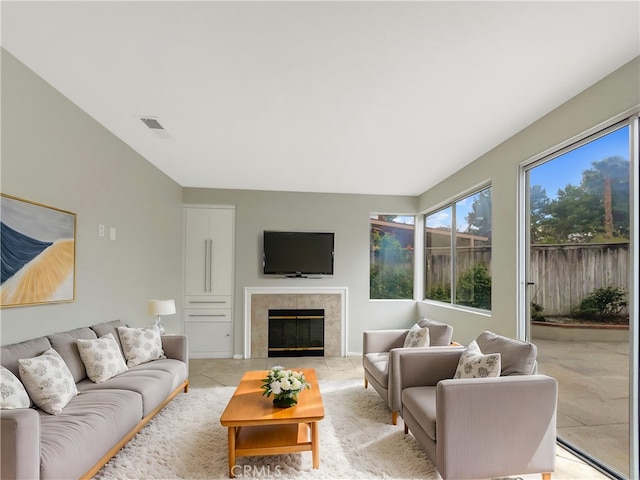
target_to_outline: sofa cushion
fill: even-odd
[[[21,380],[34,403],[47,413],[55,415],[60,414],[62,410],[77,393],[76,385],[72,375],[61,356],[51,347],[41,355],[33,358],[19,360],[19,369]]]
[[[389,352],[375,352],[371,353],[365,354],[364,359],[364,367],[365,371],[369,372],[378,383],[387,388],[388,384],[388,368]]]
[[[142,417],[142,404],[140,395],[132,391],[118,390],[97,390],[89,392],[83,392],[73,398],[60,415],[54,416],[42,414],[40,423],[41,439],[41,479],[61,479],[80,478],[139,423]]]
[[[138,328],[118,327],[118,333],[119,333],[124,355],[127,361],[127,366],[130,367],[160,358],[165,358],[160,335],[158,327],[144,328]]]
[[[182,361],[166,358],[168,359],[160,359],[156,360],[132,367],[128,370],[137,372],[140,371],[151,371],[158,370],[166,372],[172,375],[173,381],[170,391],[172,391],[179,387],[188,377],[188,373],[187,364]]]
[[[455,379],[462,378],[476,378],[499,377],[501,368],[501,357],[500,353],[483,354],[476,341],[472,341],[461,354],[457,368],[453,378]]]
[[[405,338],[404,342],[403,347],[408,348],[422,347],[426,347],[430,345],[429,329],[425,327],[421,327],[417,324],[414,324],[410,329]]]
[[[171,373],[160,370],[131,370],[98,384],[94,383],[87,379],[81,382],[77,386],[79,391],[82,393],[94,390],[108,390],[112,389],[123,390],[129,390],[138,393],[142,398],[143,412],[143,416],[146,416],[159,406],[168,396],[172,391],[173,380]]]
[[[98,337],[103,337],[109,333],[113,334],[113,335],[117,343],[122,352],[122,346],[120,340],[119,334],[117,328],[120,327],[127,327],[121,320],[113,320],[115,321],[106,322],[97,324],[90,327],[94,331]]]
[[[411,387],[402,390],[402,399],[403,409],[407,409],[418,422],[427,434],[432,440],[436,441],[436,396],[437,386],[430,386],[428,387]]]
[[[501,353],[501,376],[516,375],[528,375],[533,374],[536,366],[537,349],[535,345],[530,343],[502,336],[489,331],[484,331],[476,340],[478,345],[482,352],[486,354],[491,353]]]
[[[83,327],[65,332],[58,333],[47,336],[52,346],[61,356],[71,372],[76,383],[87,377],[85,366],[79,354],[76,342],[77,339],[96,339],[97,337],[94,331],[87,327]]]
[[[29,408],[31,405],[31,401],[26,391],[24,386],[16,376],[11,371],[4,367],[0,367],[0,409],[8,409]]]
[[[22,358],[28,358],[40,355],[51,347],[49,340],[45,337],[41,337],[22,342],[5,346],[2,346],[0,356],[2,366],[6,367],[9,370],[19,378],[19,365],[18,360]]]
[[[97,339],[89,340],[77,339],[77,344],[80,355],[85,365],[89,379],[96,383],[101,383],[128,370],[121,351],[112,333],[108,334]]]
[[[429,329],[430,342],[430,346],[450,346],[453,334],[453,327],[450,325],[429,319],[425,317],[418,322],[419,327],[425,327]]]

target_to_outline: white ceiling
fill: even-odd
[[[639,1],[469,2],[367,2],[278,2],[268,1],[2,2],[2,46],[166,174],[185,187],[418,195],[640,54]],[[170,134],[169,140],[156,137],[137,117],[155,116]]]

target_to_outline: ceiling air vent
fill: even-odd
[[[168,132],[162,125],[159,121],[157,117],[139,117],[140,119],[154,134],[160,138],[171,138]]]

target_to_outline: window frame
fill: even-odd
[[[372,264],[371,257],[372,252],[370,242],[369,255],[369,278],[368,301],[409,301],[416,302],[416,276],[418,261],[417,255],[418,247],[416,244],[419,225],[419,220],[422,216],[417,213],[375,212],[369,212],[369,234],[371,237],[372,225],[371,221],[374,216],[386,216],[409,217],[413,218],[413,238],[412,242],[413,246],[413,256],[411,260],[411,270],[412,292],[410,297],[406,298],[373,298],[371,295],[371,268]]]
[[[423,229],[423,240],[422,253],[423,257],[422,268],[422,285],[420,297],[422,302],[431,303],[444,307],[458,309],[486,315],[491,315],[492,309],[486,309],[455,303],[457,285],[458,279],[456,274],[458,255],[457,256],[456,239],[458,233],[456,223],[456,207],[458,203],[475,196],[488,189],[492,203],[493,195],[492,184],[489,182],[476,186],[453,197],[446,202],[442,203],[430,210],[425,211],[421,216]],[[451,284],[449,301],[431,299],[426,297],[427,280],[427,264],[429,257],[427,250],[427,221],[428,217],[443,211],[450,208],[451,233],[449,246],[451,259],[451,263],[449,268],[450,272]],[[492,269],[492,265],[489,269],[490,278],[493,278]],[[490,246],[492,256],[493,248],[493,243],[492,240]],[[493,217],[493,207],[491,204],[491,217]],[[491,298],[493,295],[493,285],[491,285]]]

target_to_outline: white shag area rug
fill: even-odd
[[[311,452],[269,456],[237,457],[237,478],[311,479],[437,479],[441,478],[412,435],[405,435],[401,420],[393,427],[390,411],[372,387],[365,389],[361,380],[344,381],[320,381],[326,417],[319,423],[320,453],[320,469],[312,469]],[[98,480],[119,479],[228,479],[227,429],[220,424],[219,419],[236,387],[219,387],[202,389],[193,388],[186,394],[180,394],[168,405],[123,448],[94,478]]]

